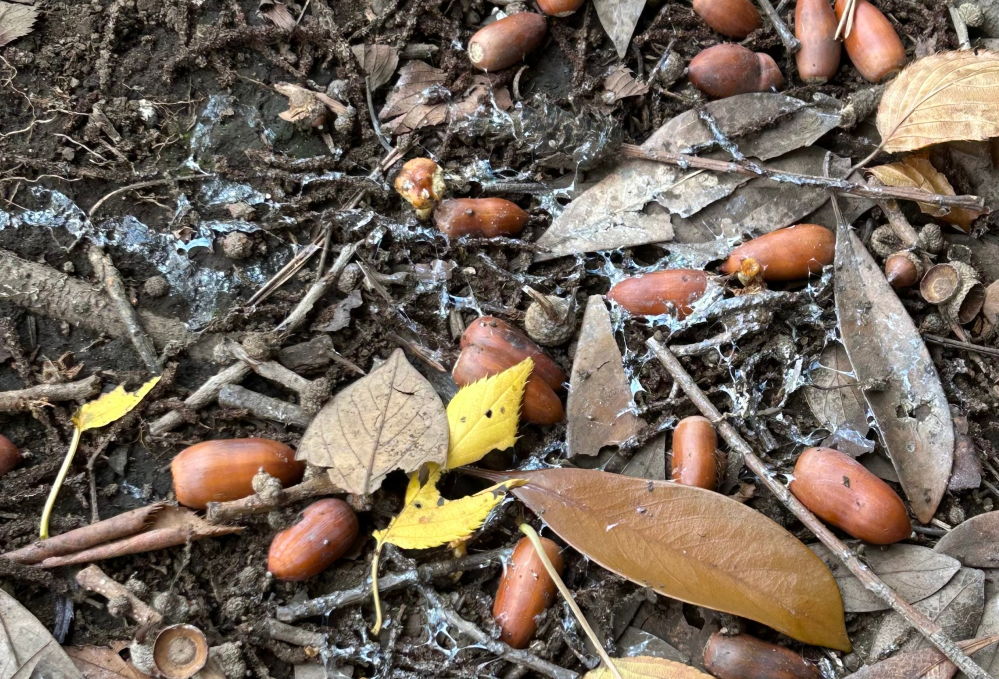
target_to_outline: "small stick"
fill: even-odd
[[[140,600],[125,587],[112,579],[107,575],[96,565],[92,565],[77,573],[75,580],[82,588],[99,594],[110,600],[119,597],[125,597],[130,603],[129,616],[142,626],[158,624],[162,622],[162,616],[156,611]]]
[[[801,49],[801,43],[791,32],[769,0],[756,0],[759,4],[775,29],[789,54],[795,54]]]
[[[43,384],[19,390],[0,392],[0,412],[27,412],[40,403],[45,402],[74,401],[85,400],[97,394],[100,387],[100,378],[96,374],[87,378],[73,382],[58,384]]]
[[[327,474],[323,473],[303,482],[282,490],[275,499],[266,498],[255,494],[239,500],[224,502],[209,502],[207,508],[206,517],[210,522],[219,523],[239,518],[243,516],[261,514],[310,498],[338,494],[347,492],[334,485]]]
[[[889,587],[822,523],[781,484],[740,435],[733,425],[726,420],[698,386],[669,348],[650,338],[646,343],[693,403],[718,429],[735,454],[741,455],[745,464],[778,499],[825,545],[839,558],[853,575],[869,590],[886,603],[935,646],[955,665],[970,678],[977,679],[991,679],[988,674],[965,654],[945,633],[940,626],[904,600]]]
[[[959,50],[971,50],[971,45],[968,27],[965,21],[957,7],[952,4],[948,7],[953,24],[954,22],[955,30],[959,43]]]
[[[177,177],[165,178],[140,182],[116,189],[100,198],[88,211],[88,216],[92,218],[99,208],[108,200],[113,197],[126,191],[166,185],[181,181],[199,181],[213,178],[216,176],[207,174],[205,175],[194,175]]]
[[[370,77],[365,75],[366,96],[368,109],[371,120],[372,126],[377,138],[385,150],[391,154],[395,150],[381,130],[379,122],[375,113],[372,96],[372,90],[370,84]]]
[[[999,349],[982,346],[967,342],[960,341],[933,335],[923,335],[923,339],[927,342],[947,347],[961,349],[986,355],[999,357]]]
[[[230,384],[225,386],[219,391],[218,401],[219,405],[246,410],[255,417],[275,421],[287,425],[306,429],[313,418],[304,413],[300,407],[277,398],[269,397],[238,385]]]
[[[856,0],[847,0],[844,13],[840,19],[834,38],[836,40],[847,37],[851,34],[854,21],[856,6]]]
[[[111,258],[98,247],[90,247],[88,254],[89,260],[118,313],[127,330],[128,335],[139,355],[153,374],[161,374],[161,369],[154,346],[141,325],[135,309],[130,302],[119,272],[113,264]]]
[[[320,650],[326,649],[328,645],[327,636],[321,633],[308,631],[273,619],[268,618],[263,620],[259,628],[264,635],[271,639],[303,647],[310,647]]]

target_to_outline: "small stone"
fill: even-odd
[[[226,207],[233,219],[239,219],[247,221],[252,221],[255,217],[255,211],[253,207],[243,201],[229,204]]]
[[[225,235],[222,240],[222,246],[223,254],[228,258],[236,260],[245,259],[251,255],[253,243],[251,239],[244,233],[238,231],[234,231]]]
[[[72,162],[75,157],[75,151],[70,148],[63,148],[61,151],[61,155],[63,159],[67,162]]]
[[[66,261],[60,266],[60,270],[64,273],[68,274],[72,274],[75,272],[75,268],[74,264],[70,261]]]
[[[145,281],[142,289],[145,296],[152,298],[159,298],[165,296],[169,291],[169,285],[164,276],[153,276]]]
[[[355,289],[356,289],[362,278],[363,274],[356,263],[352,263],[347,265],[341,274],[337,283],[339,291],[347,295]]]

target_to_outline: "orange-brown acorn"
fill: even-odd
[[[504,357],[503,362],[510,363],[507,367],[518,364],[528,357],[532,358],[534,365],[533,373],[557,392],[564,392],[564,385],[568,380],[567,375],[547,353],[518,328],[496,317],[484,316],[476,320],[468,326],[462,335],[460,345],[463,349],[472,345],[480,346]]]
[[[538,0],[538,6],[546,15],[558,17],[565,17],[571,15],[576,11],[584,4],[584,0]]]
[[[3,435],[0,435],[0,476],[4,475],[13,469],[22,460],[22,454],[16,445]]]
[[[707,418],[700,416],[693,416],[682,419],[677,425],[673,434],[673,446],[671,479],[679,484],[714,490],[717,478],[716,452],[717,448],[717,436],[714,426]]]
[[[722,272],[729,274],[739,271],[742,261],[747,258],[754,258],[763,268],[763,279],[768,282],[791,281],[806,278],[811,274],[820,273],[823,267],[832,263],[835,255],[835,237],[829,229],[816,224],[800,224],[769,233],[744,243],[734,250],[720,268]]]
[[[693,0],[693,9],[713,30],[725,36],[741,40],[762,26],[762,20],[759,12],[750,0]]]
[[[804,82],[811,84],[825,83],[835,75],[839,67],[841,58],[841,43],[834,38],[838,24],[836,14],[828,0],[797,0],[795,12],[795,34],[801,44],[801,48],[795,55],[799,75]]]
[[[738,44],[721,44],[703,50],[690,61],[688,72],[688,78],[695,87],[711,97],[722,98],[753,92],[767,92],[781,89],[786,83],[774,59],[765,53],[756,53]]]
[[[464,198],[446,200],[440,203],[434,214],[435,222],[439,230],[450,238],[457,238],[465,236],[480,236],[490,238],[500,236],[515,236],[520,234],[529,220],[529,214],[511,201],[500,198]]]
[[[268,571],[278,580],[293,581],[305,580],[318,574],[327,568],[350,549],[358,535],[359,525],[353,509],[344,501],[337,499],[321,499],[305,509],[299,522],[277,534],[272,541],[268,555]]]
[[[748,635],[726,636],[716,631],[709,639],[704,651],[704,668],[718,679],[821,679],[822,675],[818,668],[809,664],[798,654],[787,648],[768,643]]]
[[[511,358],[510,352],[500,352],[478,345],[469,345],[462,350],[452,372],[452,378],[459,387],[466,386],[480,380],[498,374],[522,361]],[[525,388],[521,410],[521,418],[525,421],[541,425],[549,425],[562,421],[566,415],[559,395],[541,378],[536,366],[529,377]]]
[[[691,313],[693,304],[704,294],[707,286],[707,276],[704,271],[691,269],[675,269],[655,272],[623,280],[612,287],[606,296],[634,315],[660,315],[674,312],[681,320]]]
[[[515,649],[526,648],[537,630],[537,617],[554,602],[557,589],[555,584],[528,538],[523,538],[518,543],[509,562],[504,569],[493,607],[493,615],[501,630],[500,639]],[[545,552],[557,572],[561,575],[563,562],[558,545],[549,539],[541,538]]]
[[[424,220],[429,217],[437,203],[443,198],[446,188],[443,171],[436,162],[428,158],[414,158],[407,162],[395,179],[395,187],[398,193],[414,207],[418,219]]]
[[[547,32],[547,21],[542,15],[529,12],[520,12],[498,20],[479,30],[469,42],[468,51],[472,65],[483,70],[493,72],[507,68],[521,61],[526,55],[540,46]]]
[[[844,45],[851,61],[864,78],[873,83],[879,83],[896,74],[904,68],[906,61],[905,49],[896,31],[889,21],[876,7],[866,0],[856,0],[854,22],[850,34],[844,38]],[[835,6],[837,18],[841,18],[847,6],[847,0],[836,0]]]

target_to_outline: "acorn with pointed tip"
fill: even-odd
[[[764,53],[755,53],[741,45],[728,43],[714,46],[703,50],[691,60],[688,70],[688,79],[697,89],[714,98],[724,98],[740,94],[775,91],[783,88],[785,83],[784,78],[772,57]]]
[[[838,22],[835,11],[828,0],[797,0],[795,12],[795,34],[801,44],[800,50],[795,55],[799,75],[803,81],[809,84],[818,84],[825,83],[835,75],[839,67],[841,58],[841,44],[835,38]]]
[[[750,0],[693,0],[692,6],[694,11],[715,31],[725,36],[739,40],[745,39],[748,35],[762,26],[762,19],[759,12]]]
[[[325,498],[315,502],[305,509],[299,522],[277,534],[272,541],[268,554],[268,571],[277,579],[287,581],[298,581],[310,578],[322,572],[350,549],[358,535],[359,529],[358,519],[349,504],[339,499]]]
[[[713,425],[707,418],[700,416],[689,416],[680,421],[674,429],[671,480],[680,484],[714,491],[716,485],[717,475],[716,453],[717,447],[717,434]]]
[[[897,290],[903,289],[916,284],[921,278],[925,269],[919,257],[911,251],[900,251],[887,258],[884,269],[887,281]]]
[[[822,674],[816,666],[808,664],[800,655],[787,648],[768,643],[746,634],[728,636],[716,631],[709,639],[705,647],[703,656],[705,669],[719,679],[822,679]]]
[[[828,228],[814,224],[801,224],[774,231],[749,241],[735,248],[719,269],[726,274],[733,274],[740,270],[743,260],[753,258],[763,269],[763,279],[768,282],[784,282],[802,279],[821,272],[823,267],[833,263],[835,255],[835,236]]]
[[[407,162],[395,179],[395,188],[402,197],[414,207],[418,219],[425,220],[431,215],[438,201],[443,198],[446,187],[443,171],[436,162],[429,158],[414,158]]]
[[[613,286],[607,294],[608,298],[632,314],[654,316],[670,313],[682,320],[693,311],[692,305],[706,292],[708,277],[704,271],[692,269],[671,269],[637,276],[623,280]]]
[[[529,538],[520,539],[509,561],[505,566],[494,602],[493,615],[500,628],[500,639],[511,647],[519,649],[526,648],[537,631],[537,617],[555,602],[557,586],[542,562]],[[546,538],[541,538],[541,543],[555,571],[562,574],[563,562],[558,544]]]
[[[856,0],[854,20],[850,34],[844,37],[844,45],[852,63],[866,80],[873,83],[881,83],[901,71],[906,63],[905,49],[899,36],[885,15],[867,0]],[[837,19],[841,19],[848,5],[848,0],[836,0],[835,6]]]
[[[477,68],[490,72],[498,71],[512,66],[523,60],[526,55],[539,47],[547,34],[547,21],[542,15],[529,12],[519,12],[493,22],[478,31],[469,42],[468,52],[471,63]]]

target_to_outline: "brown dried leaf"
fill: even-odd
[[[935,547],[935,551],[956,558],[965,566],[984,568],[999,568],[999,511],[993,511],[976,516],[963,522],[941,538]]]
[[[604,104],[613,104],[625,98],[644,95],[649,91],[649,86],[636,80],[631,70],[619,64],[611,68],[603,83],[604,91],[600,98]]]
[[[314,121],[325,115],[326,111],[326,106],[312,90],[290,83],[279,83],[274,85],[275,90],[289,99],[288,110],[280,113],[279,117],[285,121],[292,122],[303,120]]]
[[[379,120],[385,121],[385,127],[394,134],[404,134],[424,127],[442,124],[447,118],[447,98],[451,95],[443,86],[446,76],[445,72],[421,61],[410,61],[400,71],[400,76],[395,87],[387,97],[385,105],[378,115]]]
[[[28,34],[33,30],[34,23],[38,14],[38,9],[32,6],[4,2],[0,1],[0,47]]]
[[[373,91],[385,84],[392,78],[398,65],[399,58],[398,53],[394,48],[386,45],[355,45],[351,49],[365,75],[369,78],[370,86]]]
[[[899,475],[902,487],[917,518],[924,524],[932,519],[946,489],[953,462],[954,440],[953,424],[948,403],[934,365],[912,319],[876,263],[846,223],[841,223],[837,231],[835,266],[835,301],[841,337],[885,446]]]
[[[999,52],[983,50],[939,52],[912,63],[885,90],[877,115],[877,126],[882,138],[882,150],[891,153],[916,150],[933,144],[958,140],[983,140],[999,136]]]
[[[865,551],[865,559],[871,570],[908,603],[914,603],[932,595],[944,587],[961,568],[960,562],[927,548],[914,545],[895,544],[882,549]],[[808,546],[830,568],[842,593],[845,611],[849,613],[885,610],[889,607],[882,599],[871,592],[856,578],[828,548],[819,543]]]
[[[297,26],[297,21],[285,3],[268,0],[261,0],[258,6],[260,14],[269,20],[284,31],[290,32]]]
[[[919,156],[909,156],[901,162],[869,168],[867,171],[873,175],[883,184],[894,187],[911,187],[938,194],[953,196],[957,194],[945,176],[937,170],[927,158]],[[968,232],[973,221],[983,213],[979,211],[960,208],[951,209],[926,203],[918,203],[922,212],[939,218]]]
[[[823,351],[817,366],[810,371],[813,386],[804,388],[804,395],[814,416],[832,434],[823,444],[855,457],[872,451],[874,445],[865,438],[869,430],[864,399],[852,374],[853,369],[845,350],[840,343],[830,343]]]
[[[149,679],[149,675],[141,672],[125,660],[112,648],[93,646],[72,646],[63,648],[86,679]]]
[[[976,652],[966,651],[973,654],[972,658],[992,677],[999,676],[999,643],[995,643],[999,638],[999,594],[988,601],[976,634],[979,641],[984,637],[991,639],[992,643],[984,644],[982,649]]]
[[[567,408],[567,425],[566,440],[569,457],[597,455],[602,447],[621,444],[637,434],[646,424],[634,414],[635,409],[628,379],[623,367],[623,358],[614,336],[609,313],[601,295],[591,295],[588,300],[580,332],[572,370]]]
[[[594,5],[600,21],[607,34],[611,39],[620,58],[624,59],[633,34],[647,0],[594,0]]]
[[[67,654],[37,618],[5,591],[0,590],[0,679],[29,679],[37,677],[57,677],[61,679],[85,679]]]
[[[850,679],[951,679],[957,672],[957,667],[949,661],[935,648],[925,648],[918,651],[901,653],[891,658],[863,667],[854,674],[849,675]],[[979,637],[975,639],[956,642],[958,647],[968,654],[974,654],[995,643],[999,636]],[[982,666],[988,671],[988,666]]]
[[[396,349],[388,360],[338,393],[316,416],[301,441],[295,458],[326,468],[334,483],[348,492],[360,495],[368,494],[378,489],[387,474],[396,469],[412,472],[428,461],[444,465],[447,458],[449,431],[444,405],[430,383],[409,364],[402,349]]]
[[[504,473],[477,471],[478,475],[497,481],[518,477],[528,483],[512,492],[573,548],[607,569],[669,597],[756,620],[806,643],[846,650],[851,646],[845,630],[842,602],[833,576],[821,561],[796,538],[762,514],[720,494],[673,483],[632,478],[606,472],[567,468]]]
[[[628,658],[616,658],[612,660],[622,679],[710,679],[711,676],[694,668],[679,662],[650,656],[637,656]],[[596,669],[586,673],[582,679],[614,679],[614,675],[608,667],[602,665]]]

